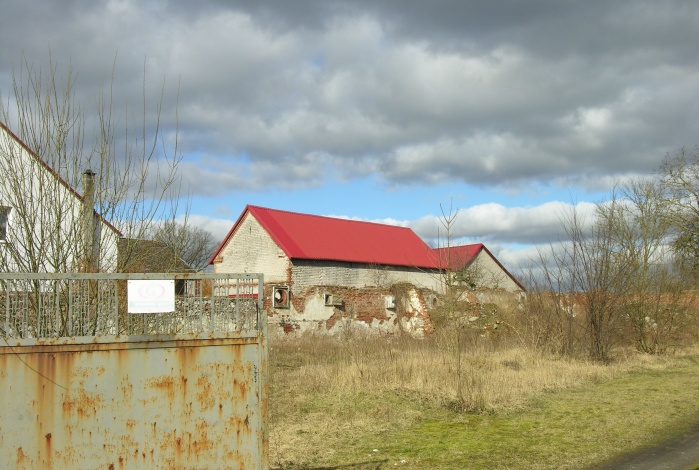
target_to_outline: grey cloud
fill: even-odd
[[[77,89],[88,112],[101,87],[108,87],[114,66],[113,100],[121,106],[127,103],[138,120],[146,72],[147,116],[153,122],[155,104],[165,81],[162,127],[170,142],[177,121],[180,149],[194,160],[204,153],[218,158],[186,174],[193,191],[207,195],[270,185],[281,189],[321,185],[319,174],[351,180],[376,172],[386,186],[433,184],[456,181],[474,185],[525,189],[530,182],[595,188],[600,182],[653,171],[667,152],[697,143],[699,112],[692,103],[699,90],[699,49],[695,48],[699,26],[699,5],[693,2],[621,1],[598,2],[522,1],[489,2],[351,1],[121,2],[52,2],[38,1],[5,1],[0,22],[0,89],[6,97],[9,74],[23,54],[29,62],[44,63],[49,53],[63,68],[69,59],[78,73]],[[221,168],[235,169],[235,177],[222,172]]]

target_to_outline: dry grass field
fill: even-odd
[[[459,338],[460,355],[455,334],[437,333],[430,338],[418,340],[407,337],[350,337],[332,338],[314,336],[292,339],[273,339],[270,344],[270,462],[273,468],[576,468],[584,468],[609,459],[622,452],[659,442],[699,420],[699,351],[691,350],[656,357],[629,351],[617,351],[611,364],[543,353],[514,343],[500,344],[479,337]]]

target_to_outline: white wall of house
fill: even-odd
[[[286,256],[256,219],[247,212],[242,221],[214,261],[214,272],[219,273],[263,273],[265,277],[265,283],[287,283],[287,270],[290,262]]]
[[[98,225],[100,244],[99,267],[102,272],[114,272],[117,268],[117,244],[120,236],[99,220]]]
[[[5,240],[0,241],[0,268],[7,271],[23,271],[28,269],[24,261],[31,258],[38,261],[32,270],[47,272],[77,270],[84,240],[81,232],[81,212],[83,204],[81,198],[61,181],[56,175],[33,156],[11,136],[4,129],[0,129],[0,179],[0,206],[10,208]],[[116,267],[116,242],[118,235],[99,218],[95,218],[95,236],[100,240],[98,257],[100,271],[110,271]]]

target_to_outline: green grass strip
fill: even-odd
[[[443,409],[425,408],[424,404],[415,403],[413,409],[419,408],[419,417],[406,426],[385,427],[379,432],[340,439],[333,458],[324,468],[425,468],[434,469],[475,468],[514,468],[519,469],[584,468],[596,465],[626,453],[649,447],[686,432],[699,421],[699,361],[695,358],[683,360],[683,365],[663,370],[641,370],[610,381],[542,395],[520,410],[478,415],[459,413]]]

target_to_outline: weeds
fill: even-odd
[[[433,413],[450,412],[484,415],[521,409],[535,398],[547,393],[607,381],[639,368],[662,368],[673,361],[670,357],[651,357],[621,350],[613,363],[605,365],[595,361],[558,355],[511,345],[494,348],[484,340],[471,344],[461,352],[461,398],[457,394],[457,373],[452,341],[436,332],[432,337],[420,340],[404,336],[389,337],[355,336],[350,340],[313,336],[271,342],[271,396],[270,403],[271,463],[279,467],[292,462],[303,462],[308,465],[332,461],[334,452],[351,438],[409,425],[422,417],[425,409],[432,409]]]

